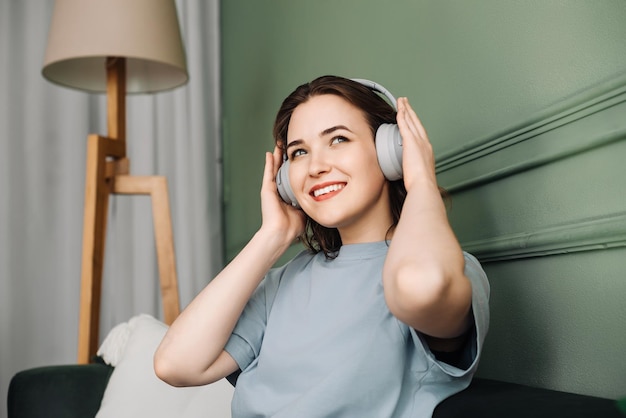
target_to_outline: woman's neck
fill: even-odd
[[[395,227],[392,225],[384,225],[381,223],[377,223],[377,225],[367,228],[362,227],[354,228],[340,228],[338,229],[341,239],[342,245],[383,241],[387,240],[391,240]]]

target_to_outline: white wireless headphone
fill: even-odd
[[[397,124],[381,124],[377,130],[375,140],[378,162],[383,173],[386,179],[392,181],[402,179],[402,139]],[[300,208],[298,204],[290,184],[289,175],[289,168],[290,162],[285,153],[283,162],[277,173],[276,178],[277,189],[282,200],[295,207]],[[387,98],[396,111],[397,109],[397,102],[394,96],[384,87],[372,81],[363,79],[351,79],[354,81],[364,85],[374,91],[382,94]]]

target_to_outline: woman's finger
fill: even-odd
[[[414,123],[408,114],[404,98],[400,98],[398,101],[398,121],[399,127],[408,130],[410,134],[418,138],[420,134],[416,127]]]
[[[263,176],[263,181],[264,185],[272,184],[275,180],[275,171],[274,166],[275,166],[273,154],[269,152],[265,152],[265,164]]]
[[[282,149],[277,146],[276,145],[273,152],[274,172],[274,177],[277,174],[279,169],[282,164],[283,160],[283,153]]]
[[[407,118],[412,122],[410,123],[417,131],[419,136],[423,139],[428,140],[428,135],[419,118],[416,113],[411,106],[407,98],[403,98],[403,106],[406,112]]]

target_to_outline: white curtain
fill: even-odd
[[[0,0],[0,104],[0,405],[0,417],[6,417],[6,395],[10,378],[20,370],[43,365],[75,363],[76,359],[80,280],[86,139],[89,133],[106,134],[104,97],[56,86],[43,79],[41,72],[53,2],[36,0]],[[219,0],[177,0],[190,77],[188,85],[169,92],[147,95],[129,96],[127,104],[127,144],[132,175],[163,175],[168,178],[181,306],[185,306],[222,266],[221,157],[219,130]],[[149,197],[115,196],[110,201],[101,316],[101,340],[112,327],[138,313],[148,313],[162,318],[150,202]]]

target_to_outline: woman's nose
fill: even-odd
[[[309,175],[314,176],[318,176],[323,174],[329,171],[331,166],[328,156],[323,152],[317,152],[315,153],[311,153],[309,161]]]

